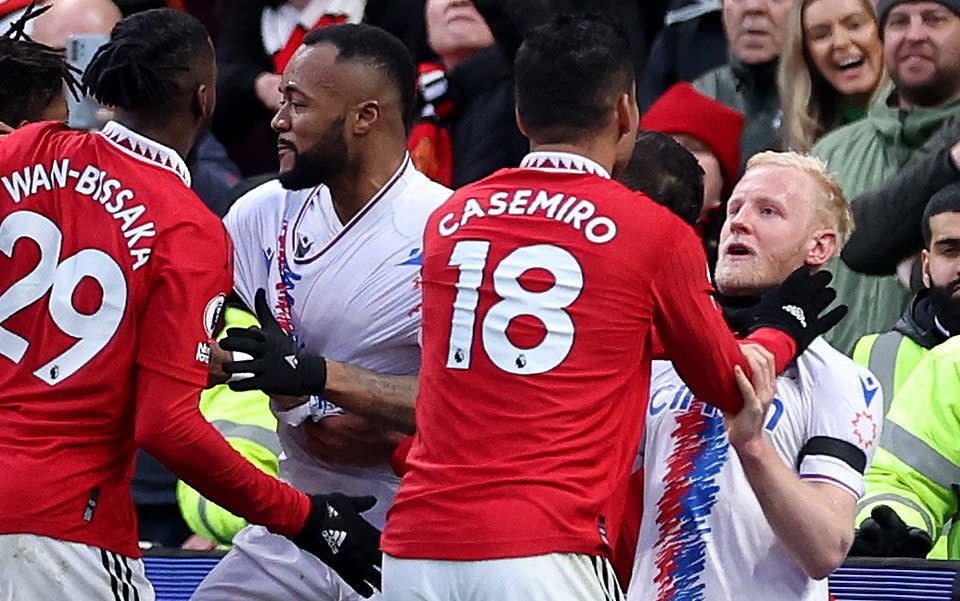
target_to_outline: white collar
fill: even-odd
[[[610,179],[610,175],[604,167],[592,160],[577,154],[564,152],[550,151],[537,151],[526,154],[520,165],[521,168],[535,169],[552,172],[577,172],[597,175],[606,179]]]
[[[174,173],[189,187],[191,183],[191,176],[186,164],[176,151],[136,132],[114,121],[109,121],[98,133],[114,146],[128,155],[146,162],[151,163]]]
[[[297,258],[295,254],[294,262],[298,264],[310,263],[324,254],[331,248],[359,223],[365,216],[373,212],[377,207],[389,205],[394,197],[405,187],[396,185],[416,171],[407,152],[398,169],[388,181],[367,203],[352,219],[342,226],[332,239],[328,242],[313,255]],[[328,214],[329,223],[341,223],[333,207],[332,198],[329,188],[324,185],[320,185],[313,189],[301,207],[292,227],[294,241],[299,234],[301,223],[308,208],[311,204],[316,204],[320,209]]]

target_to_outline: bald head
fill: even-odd
[[[123,18],[119,9],[111,0],[55,0],[52,4],[52,8],[35,20],[32,38],[38,42],[57,48],[65,48],[68,36],[72,34],[96,34],[109,35],[112,29]]]

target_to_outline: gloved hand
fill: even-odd
[[[338,493],[311,496],[312,508],[302,532],[291,539],[295,544],[315,556],[332,569],[359,594],[366,598],[371,597],[374,589],[381,590],[381,570],[380,532],[359,514],[372,508],[378,502],[374,496],[352,497]]]
[[[871,510],[871,518],[866,519],[856,531],[854,542],[848,555],[853,556],[884,557],[906,557],[925,558],[933,546],[930,536],[921,529],[907,526],[891,507],[884,505],[878,505]]]
[[[261,327],[247,329],[233,328],[227,329],[227,335],[220,343],[221,348],[228,351],[237,351],[251,355],[251,360],[227,362],[223,364],[222,370],[229,374],[252,373],[254,376],[228,382],[233,391],[261,390],[266,394],[296,396],[322,395],[326,382],[326,359],[299,348],[294,340],[280,327],[266,301],[265,289],[258,289],[255,298],[255,310]]]
[[[782,284],[765,292],[757,303],[750,308],[725,310],[725,316],[734,328],[748,334],[757,329],[766,327],[780,330],[793,338],[797,346],[797,355],[805,351],[816,337],[828,331],[840,322],[847,313],[847,307],[841,304],[825,314],[821,315],[836,297],[836,291],[828,286],[833,274],[824,270],[812,272],[806,267],[801,267],[792,273]]]

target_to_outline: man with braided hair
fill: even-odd
[[[67,64],[62,52],[32,40],[23,32],[27,22],[49,10],[50,6],[38,8],[32,4],[27,10],[0,39],[0,121],[7,126],[1,133],[6,133],[11,127],[18,127],[30,122],[50,120],[65,121],[67,117],[67,105],[64,93],[64,83],[74,93],[78,93],[80,86],[72,67]]]
[[[198,411],[198,394],[207,381],[210,341],[232,281],[230,244],[224,228],[189,189],[190,175],[183,160],[214,110],[216,72],[213,47],[202,25],[185,13],[165,9],[141,12],[121,21],[92,60],[82,80],[99,102],[114,108],[116,117],[97,133],[78,132],[52,121],[29,124],[7,135],[0,147],[0,249],[5,254],[0,272],[0,598],[6,601],[155,599],[139,558],[134,510],[129,490],[135,448],[142,447],[210,500],[247,519],[290,538],[331,567],[363,595],[379,584],[377,531],[357,515],[375,500],[334,494],[308,496],[263,473],[236,453]]]

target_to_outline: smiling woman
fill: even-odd
[[[830,131],[862,116],[872,97],[885,79],[881,43],[873,6],[869,0],[800,0],[792,10],[788,26],[788,38],[781,61],[778,79],[783,112],[782,138],[788,148],[798,151],[808,151],[818,139]]]

